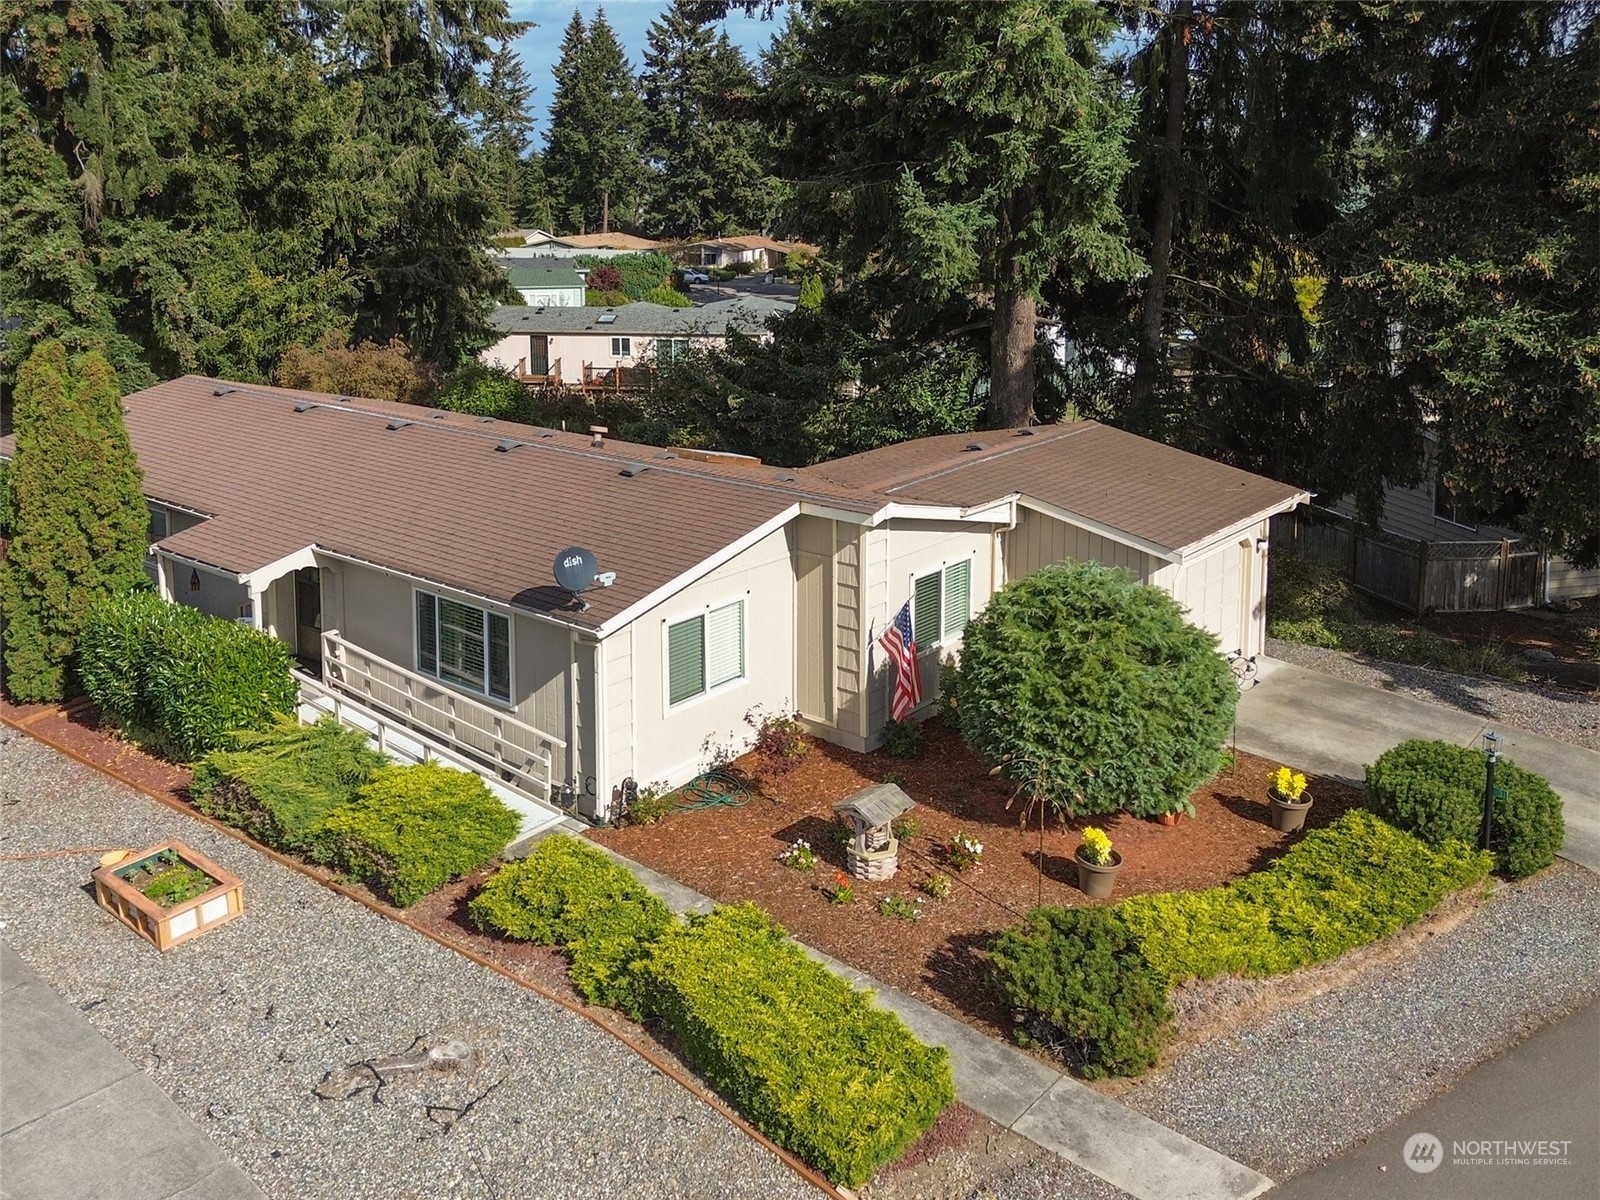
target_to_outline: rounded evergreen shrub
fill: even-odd
[[[480,416],[512,419],[524,398],[523,387],[509,371],[477,362],[471,362],[454,371],[432,403],[437,408]]]
[[[1159,588],[1138,584],[1124,571],[1093,563],[1053,565],[1004,587],[966,630],[955,693],[961,733],[974,750],[1015,782],[1027,781],[1056,810],[1089,816],[1123,810],[1143,817],[1187,808],[1189,792],[1216,771],[1239,697],[1235,680],[1212,635],[1188,623],[1175,600]]]
[[[1053,1050],[1089,1079],[1140,1074],[1154,1064],[1164,1044],[1171,1015],[1164,979],[1146,959],[1135,938],[1112,909],[1085,906],[1072,908],[1044,907],[1032,910],[1023,924],[1000,933],[991,946],[991,965],[1004,998],[1022,1018],[1017,1039]]]
[[[1390,749],[1366,769],[1367,806],[1384,819],[1435,846],[1452,839],[1475,845],[1480,831],[1487,770],[1485,755],[1477,750],[1444,742],[1412,739]],[[1544,778],[1503,758],[1496,766],[1496,789],[1490,847],[1496,858],[1496,869],[1514,879],[1525,877],[1553,863],[1565,833],[1561,799]]]

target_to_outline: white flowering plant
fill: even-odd
[[[817,861],[815,853],[807,840],[797,839],[779,855],[779,861],[785,866],[798,871],[810,871],[814,869]]]

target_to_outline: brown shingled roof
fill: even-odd
[[[587,436],[427,409],[186,376],[125,397],[126,422],[152,498],[216,515],[161,542],[170,552],[235,573],[248,573],[310,545],[531,609],[553,612],[580,625],[595,626],[710,558],[803,499],[853,511],[873,512],[882,500],[802,471],[697,461],[659,449],[609,440],[597,451]],[[595,551],[603,569],[617,572],[616,585],[588,593],[589,611],[577,614],[550,578],[556,551],[575,542]],[[647,468],[628,478],[621,471],[629,466]],[[507,451],[496,449],[504,438],[517,443]]]
[[[1252,518],[1290,507],[1309,497],[1299,489],[1088,420],[1070,424],[941,436],[900,443],[819,465],[812,471],[842,485],[880,493],[892,500],[971,507],[1016,493],[1175,552]]]

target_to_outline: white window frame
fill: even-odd
[[[445,589],[413,587],[411,601],[412,649],[413,671],[443,687],[510,711],[515,711],[516,685],[515,621],[512,612],[497,607],[486,606],[480,601],[451,594]],[[484,654],[484,687],[480,689],[454,678],[445,676],[439,672],[439,654],[438,605],[441,600],[480,612],[482,619]],[[497,696],[489,691],[490,649],[489,616],[500,617],[506,621],[507,665],[507,697]],[[422,664],[418,598],[425,594],[434,600],[434,668],[431,672]]]
[[[627,335],[612,335],[611,340],[611,357],[619,358],[632,358],[631,336]]]
[[[919,653],[925,649],[940,648],[959,643],[964,636],[965,629],[973,617],[972,590],[976,549],[966,554],[941,561],[937,566],[912,572],[909,577],[908,593],[911,605],[911,618],[914,641],[917,622],[916,594],[918,581],[938,574],[940,581],[940,629],[938,638],[930,642],[916,641]],[[967,563],[967,589],[968,595],[966,619],[959,630],[948,632],[947,604],[948,586],[946,575],[950,568],[962,562]]]
[[[750,680],[750,615],[749,592],[702,604],[698,609],[682,612],[670,618],[663,618],[660,624],[663,714],[675,714],[711,698],[744,686]],[[702,624],[702,677],[705,682],[701,691],[674,703],[671,698],[671,655],[670,632],[672,628],[692,620],[700,620]],[[714,686],[710,686],[710,638],[707,623],[712,612],[728,608],[734,604],[741,604],[741,674]]]

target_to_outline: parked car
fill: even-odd
[[[702,271],[693,269],[687,269],[682,272],[683,279],[686,284],[705,284],[711,281],[710,275]]]

